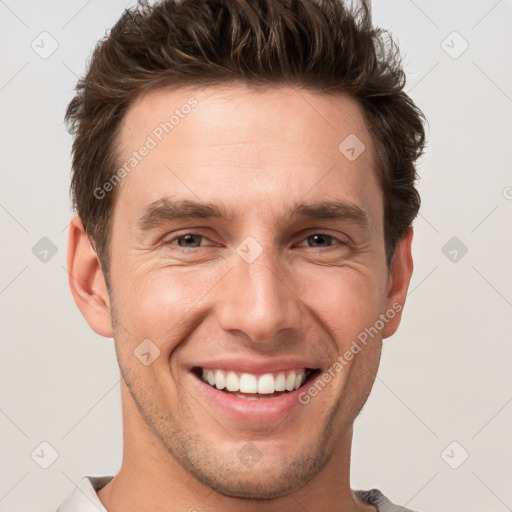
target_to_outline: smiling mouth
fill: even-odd
[[[261,374],[242,373],[228,370],[194,367],[191,372],[203,382],[220,391],[248,400],[256,400],[276,398],[284,394],[293,392],[304,386],[313,379],[320,373],[320,369],[312,369],[306,368]]]

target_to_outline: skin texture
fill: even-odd
[[[386,267],[383,230],[383,198],[378,181],[373,146],[358,103],[344,96],[324,96],[284,86],[258,92],[238,83],[201,89],[157,90],[137,100],[128,111],[119,138],[120,167],[164,119],[193,96],[198,103],[119,184],[114,211],[110,258],[111,288],[109,295],[99,261],[77,217],[70,228],[68,260],[71,290],[80,309],[92,329],[102,336],[114,337],[121,374],[124,440],[123,464],[117,476],[97,494],[110,512],[202,510],[217,511],[376,510],[357,501],[350,488],[349,473],[353,422],[369,395],[379,363],[382,340],[395,332],[400,321],[400,312],[306,405],[299,406],[279,423],[227,418],[193,386],[195,377],[189,370],[195,362],[227,357],[269,359],[297,356],[311,362],[311,367],[327,370],[359,335],[395,304],[403,305],[412,271],[411,245],[412,231],[398,244],[390,268]],[[164,198],[214,203],[232,213],[232,220],[201,218],[167,220],[147,230],[140,229],[140,221],[149,206]],[[285,210],[298,202],[311,202],[342,201],[359,207],[367,216],[367,226],[349,219],[289,219]],[[367,148],[354,162],[346,158],[337,147],[349,134],[355,134]],[[146,367],[133,352],[147,338],[161,350],[159,356]],[[235,250],[249,236],[263,248],[258,258],[248,264]],[[237,454],[250,441],[261,452],[261,459],[251,467],[242,464]],[[198,236],[180,247],[176,237],[194,233]],[[315,234],[329,235],[318,241],[310,239]]]

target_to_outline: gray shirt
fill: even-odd
[[[97,477],[89,476],[82,479],[77,487],[60,506],[56,512],[107,512],[97,495],[97,491],[107,484],[114,476],[101,476]],[[369,491],[355,490],[354,492],[359,499],[364,502],[376,506],[379,512],[414,512],[409,509],[395,505],[390,501],[377,489],[373,489]]]

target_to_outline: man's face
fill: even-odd
[[[358,104],[346,97],[324,97],[283,86],[259,93],[238,84],[194,90],[157,91],[137,101],[128,112],[120,136],[119,163],[123,164],[151,138],[156,143],[120,183],[113,216],[110,257],[112,312],[115,323],[115,343],[122,375],[145,422],[173,458],[199,480],[227,495],[246,497],[268,497],[280,495],[307,482],[328,463],[342,437],[350,435],[352,423],[367,398],[377,370],[383,332],[373,336],[351,360],[344,360],[343,368],[305,405],[298,396],[313,385],[389,307],[390,277],[386,266],[383,230],[383,200],[376,173],[373,147]],[[282,389],[283,376],[290,388],[301,383],[304,371],[309,378],[301,389],[270,394],[243,394],[217,389],[228,381],[233,388],[243,380],[243,390]],[[338,149],[339,144],[353,134],[367,147],[354,161]],[[156,129],[192,97],[197,101],[167,132]],[[203,207],[203,217],[174,215],[187,201]],[[202,380],[203,369],[215,376],[214,386]],[[339,203],[339,207],[310,207],[319,203]],[[206,215],[210,207],[227,217]]]

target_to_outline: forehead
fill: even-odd
[[[120,208],[133,211],[166,197],[176,197],[230,205],[230,210],[247,212],[261,207],[264,201],[279,216],[279,203],[289,208],[295,200],[332,198],[341,199],[357,204],[370,214],[381,215],[382,211],[372,140],[365,124],[361,108],[355,100],[343,95],[322,95],[288,86],[256,90],[242,84],[225,84],[200,88],[159,89],[139,98],[130,108],[123,121],[118,142],[119,167],[124,166],[129,171],[120,183],[117,200]]]
[[[171,90],[158,89],[140,97],[130,107],[123,121],[119,141],[121,149],[130,151],[140,142],[143,135],[149,135],[158,143],[165,143],[179,135],[181,145],[195,142],[197,137],[207,136],[210,145],[237,142],[245,145],[262,143],[281,149],[284,144],[294,146],[297,154],[308,151],[313,144],[320,149],[329,148],[327,156],[339,157],[339,143],[350,135],[355,135],[371,144],[361,108],[357,101],[344,94],[323,95],[294,87],[282,85],[258,90],[243,84],[233,83],[200,88],[184,87]]]

